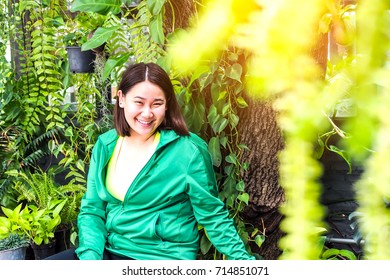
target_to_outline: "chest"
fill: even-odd
[[[123,147],[118,155],[116,163],[115,168],[117,174],[123,174],[138,173],[142,169],[152,156],[154,152],[154,149],[145,149],[141,150],[130,147]]]
[[[155,151],[155,147],[151,146],[139,147],[133,147],[130,145],[125,145],[124,139],[119,139],[113,155],[108,165],[106,183],[107,190],[115,197],[121,200],[123,200],[130,186],[135,179],[153,155]]]

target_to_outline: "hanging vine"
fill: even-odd
[[[285,147],[280,155],[280,181],[285,191],[286,203],[280,210],[285,216],[280,226],[286,234],[280,241],[279,246],[283,250],[282,259],[318,259],[321,251],[317,229],[323,226],[322,220],[324,212],[319,202],[321,187],[318,180],[322,170],[314,155],[314,143],[318,140],[317,136],[325,132],[329,124],[325,112],[334,106],[344,93],[337,85],[326,85],[321,79],[316,66],[309,53],[309,49],[316,37],[317,27],[321,18],[334,3],[330,0],[305,1],[300,0],[265,3],[260,7],[256,1],[211,1],[211,3],[196,27],[179,37],[170,50],[175,65],[183,74],[199,69],[204,61],[215,59],[226,45],[233,43],[249,51],[252,55],[248,61],[247,90],[253,94],[253,98],[270,98],[278,114],[278,122],[283,132]],[[372,2],[359,1],[361,17],[358,23],[362,23],[363,36],[358,40],[358,50],[363,56],[356,61],[361,65],[350,71],[341,71],[347,75],[358,74],[354,80],[358,89],[355,99],[361,106],[358,117],[343,129],[349,133],[346,143],[349,152],[362,161],[368,154],[360,151],[376,150],[367,162],[367,171],[358,185],[358,201],[361,205],[362,216],[361,221],[364,234],[368,242],[366,248],[369,258],[389,258],[386,245],[389,241],[388,187],[389,181],[385,168],[388,164],[389,152],[389,133],[385,118],[388,107],[388,83],[384,78],[388,73],[388,33],[389,19],[388,14],[389,4],[382,1]],[[376,19],[376,24],[368,23],[372,17]],[[348,79],[344,79],[342,87],[347,87]]]
[[[351,120],[346,126],[351,132],[353,137],[344,142],[346,146],[355,159],[364,162],[364,172],[361,179],[357,183],[356,187],[359,204],[358,213],[358,227],[365,242],[364,244],[365,259],[374,259],[379,260],[390,259],[390,253],[388,249],[390,245],[390,210],[389,206],[390,190],[390,176],[388,170],[390,155],[390,129],[387,115],[390,109],[390,84],[388,78],[390,74],[389,62],[390,36],[389,30],[390,26],[390,18],[389,13],[390,5],[389,1],[366,1],[359,1],[357,16],[359,32],[365,35],[357,37],[357,47],[360,55],[357,61],[356,69],[349,69],[350,76],[354,78],[354,83],[359,86],[352,92],[357,108],[357,117]]]

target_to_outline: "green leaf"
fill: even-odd
[[[238,107],[243,108],[249,107],[248,106],[248,105],[246,101],[240,96],[241,97],[238,97],[236,101],[237,101],[237,103]]]
[[[355,260],[357,259],[355,254],[351,251],[345,249],[341,249],[339,252],[339,256],[340,255],[350,260]]]
[[[235,154],[230,154],[224,159],[229,163],[231,163],[236,165],[237,163],[237,158]]]
[[[200,248],[202,253],[205,254],[209,251],[212,246],[212,244],[208,238],[206,234],[204,234],[201,239],[200,244]]]
[[[220,133],[225,129],[228,124],[228,120],[225,118],[221,118],[216,125],[216,126],[215,132]]]
[[[239,181],[236,185],[236,190],[241,192],[245,191],[245,184],[243,180]]]
[[[192,74],[191,79],[188,85],[188,87],[196,80],[200,77],[205,74],[208,74],[209,70],[210,70],[208,66],[203,65],[196,68],[194,73]]]
[[[313,151],[313,157],[317,159],[320,159],[322,156],[324,152],[325,146],[325,144],[323,140],[322,140],[319,136],[317,140],[318,144],[319,145],[315,145]]]
[[[130,57],[131,53],[129,53],[127,54],[115,57],[110,57],[106,62],[103,71],[102,80],[104,81],[108,78],[112,71],[115,67],[123,65],[127,62],[129,57]]]
[[[235,128],[237,125],[239,121],[239,117],[235,114],[232,113],[230,116],[230,124],[232,128]]]
[[[234,62],[238,60],[238,58],[239,58],[237,53],[229,53],[228,57],[230,61],[233,61]]]
[[[220,136],[220,143],[225,149],[228,141],[228,138],[226,136],[222,136],[221,138]]]
[[[31,9],[33,7],[39,8],[39,3],[35,1],[21,1],[19,4],[19,12],[22,14],[24,10],[29,8]]]
[[[120,26],[118,25],[119,26],[105,27],[99,27],[95,32],[92,38],[90,39],[81,46],[81,50],[84,51],[99,47],[100,46],[106,42]]]
[[[224,116],[228,115],[227,114],[231,109],[231,104],[228,102],[223,106],[222,111],[222,115]]]
[[[121,4],[122,4],[121,0],[75,0],[72,4],[71,8],[71,12],[81,11],[82,12],[95,12],[103,15],[107,15],[110,11],[113,14],[118,14],[121,10]]]
[[[345,160],[348,165],[349,169],[349,172],[347,173],[351,174],[352,172],[352,165],[349,159],[348,154],[344,151],[333,145],[330,145],[329,148],[330,151],[334,152],[339,155]]]
[[[161,13],[156,16],[154,16],[150,22],[149,26],[150,34],[154,42],[155,42],[158,44],[163,45],[165,36],[164,37],[163,26],[163,18]]]
[[[66,130],[65,132],[65,136],[68,137],[73,137],[74,133],[73,135],[73,129],[70,125]]]
[[[236,63],[226,69],[226,76],[241,83],[242,67],[239,63]]]
[[[225,89],[223,92],[222,90],[219,94],[217,101],[223,100],[227,95],[227,91]]]
[[[165,3],[165,0],[147,0],[147,6],[152,15],[156,15],[160,14]]]
[[[218,137],[212,137],[209,142],[208,149],[211,155],[213,163],[214,166],[219,167],[222,161],[222,157],[220,147],[220,143]]]
[[[207,116],[208,122],[209,120],[210,125],[214,125],[218,120],[217,108],[212,104],[210,107],[209,112]]]
[[[356,258],[355,254],[351,251],[343,249],[339,249],[331,248],[332,249],[327,249],[322,255],[322,259],[337,259],[337,257],[341,257],[339,256],[352,260],[356,260]]]
[[[248,205],[249,199],[249,194],[247,193],[242,193],[244,194],[240,194],[238,197],[237,195],[237,199],[243,202],[247,205]]]
[[[53,211],[53,216],[55,220],[58,215],[58,219],[59,217],[60,219],[59,214],[63,208],[65,204],[68,201],[64,200],[56,206]],[[60,220],[59,218],[59,222],[56,221],[55,225],[56,223],[56,225],[59,224]]]
[[[256,235],[255,239],[254,240],[257,246],[260,247],[261,247],[261,246],[264,242],[265,241],[265,237],[262,235]]]
[[[39,246],[40,245],[42,244],[43,240],[43,238],[39,236],[36,236],[33,240],[34,243]]]
[[[85,172],[84,163],[80,158],[76,163],[76,167],[83,172]]]

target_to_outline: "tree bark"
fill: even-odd
[[[165,34],[169,34],[178,28],[188,28],[190,20],[196,11],[196,4],[194,0],[173,0],[171,1],[167,1],[164,6],[165,10],[164,19],[164,30]]]
[[[247,97],[248,107],[239,112],[240,121],[238,127],[238,132],[240,136],[240,142],[248,146],[250,150],[243,153],[243,159],[249,163],[249,168],[244,175],[244,180],[246,184],[246,190],[250,196],[250,205],[245,209],[243,217],[245,221],[257,227],[265,236],[265,242],[260,248],[253,246],[252,250],[266,259],[277,259],[281,252],[278,248],[277,243],[282,235],[279,226],[282,216],[278,210],[285,199],[283,189],[279,184],[278,171],[279,166],[278,153],[283,147],[283,138],[276,120],[276,112],[273,110],[270,102],[255,100]]]
[[[277,259],[282,252],[277,245],[284,233],[280,229],[279,225],[283,217],[278,209],[285,202],[285,198],[283,188],[279,183],[279,168],[278,153],[284,148],[284,142],[282,134],[277,123],[277,113],[272,108],[271,101],[259,101],[247,96],[249,107],[239,112],[240,120],[238,130],[240,137],[240,142],[246,145],[251,149],[242,156],[249,162],[249,169],[245,172],[244,177],[246,185],[246,190],[250,195],[250,203],[244,212],[244,216],[245,221],[252,224],[262,231],[265,236],[265,241],[260,248],[252,247],[253,251],[259,254],[266,259]],[[322,79],[325,77],[327,62],[327,52],[328,34],[319,34],[314,45],[311,49],[311,54],[318,65],[320,70],[319,74]]]

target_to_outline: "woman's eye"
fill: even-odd
[[[164,104],[162,103],[154,103],[155,108],[156,107],[158,107]]]

